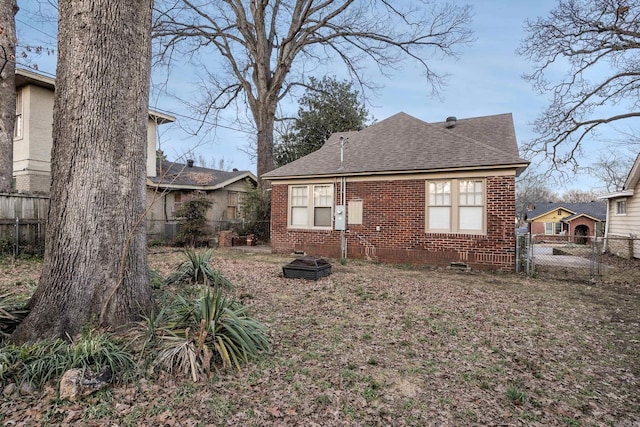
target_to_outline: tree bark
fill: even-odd
[[[257,133],[257,173],[259,178],[264,174],[274,169],[275,165],[274,160],[274,136],[275,110],[277,103],[271,105],[259,104],[254,116],[256,121]],[[261,179],[258,182],[262,186],[269,184]]]
[[[16,0],[0,0],[0,69],[3,69],[0,73],[0,192],[9,192],[12,188],[13,160],[13,139],[16,103],[15,82],[15,60],[16,42],[15,23],[14,16],[18,10]]]
[[[144,224],[146,156],[146,134],[150,69],[150,33],[152,0],[70,0],[59,3],[59,30],[57,78],[54,105],[51,200],[46,238],[43,270],[38,287],[29,304],[31,312],[12,337],[13,342],[22,342],[45,338],[73,336],[85,326],[117,327],[138,317],[141,312],[148,312],[153,303],[148,278]]]

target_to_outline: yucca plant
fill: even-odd
[[[172,371],[177,370],[190,375],[194,381],[217,365],[222,365],[222,368],[233,368],[240,370],[242,365],[269,348],[270,343],[266,326],[248,315],[247,308],[240,303],[224,296],[219,288],[205,288],[201,296],[197,301],[191,303],[179,297],[181,307],[177,311],[178,316],[170,328],[171,334],[161,336],[163,350],[159,352],[158,363]]]
[[[205,251],[185,250],[184,254],[187,260],[178,265],[175,272],[170,275],[165,282],[165,284],[185,283],[200,284],[217,287],[232,288],[232,283],[210,265],[210,261],[214,251],[211,249]]]

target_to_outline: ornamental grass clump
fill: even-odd
[[[184,254],[187,259],[178,265],[175,272],[168,277],[165,282],[166,285],[181,283],[206,285],[215,287],[232,288],[231,282],[211,266],[210,262],[214,251],[211,249],[205,251],[185,250]]]
[[[241,370],[241,366],[269,349],[270,343],[267,327],[249,315],[246,307],[239,302],[223,295],[220,288],[203,288],[201,297],[194,301],[189,301],[179,296],[177,300],[178,304],[174,317],[163,329],[160,339],[157,364],[171,372],[177,372],[184,375],[188,375],[195,381],[207,376],[211,370],[220,367]]]
[[[73,368],[89,369],[96,372],[107,369],[116,376],[125,378],[131,374],[135,365],[134,358],[124,342],[110,333],[93,330],[84,331],[74,342],[69,342],[58,339],[40,341],[36,343],[29,343],[18,346],[10,345],[0,348],[0,383],[5,384],[12,382],[19,384],[26,382],[41,387],[50,380],[60,377],[66,371]]]

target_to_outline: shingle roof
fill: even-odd
[[[503,166],[525,166],[529,163],[519,157],[512,115],[505,114],[457,120],[454,127],[447,127],[446,122],[428,123],[401,112],[360,131],[354,132],[334,133],[320,149],[304,157],[265,174],[264,178],[273,179],[298,176],[376,173],[386,173]],[[345,138],[344,162],[340,169],[340,136]]]
[[[228,171],[218,170],[195,166],[190,167],[184,164],[167,161],[157,162],[156,168],[157,176],[148,178],[151,182],[165,186],[169,185],[188,186],[200,188],[204,187],[213,188],[239,180],[248,177],[255,180],[255,176],[250,171]]]
[[[606,203],[601,201],[591,201],[593,202],[577,203],[564,203],[560,202],[556,203],[536,203],[532,210],[527,211],[525,218],[526,220],[530,220],[558,209],[563,209],[573,213],[562,219],[565,220],[571,220],[581,215],[585,214],[591,217],[596,218],[602,221],[606,220]]]

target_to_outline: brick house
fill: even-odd
[[[506,114],[458,120],[452,117],[441,123],[427,123],[404,113],[399,113],[360,131],[333,134],[319,150],[264,175],[272,184],[271,244],[274,252],[303,251],[311,255],[362,258],[385,262],[442,265],[460,263],[475,268],[509,271],[514,269],[515,227],[515,178],[529,163],[520,158],[511,114]]]
[[[552,241],[571,242],[581,244],[589,243],[594,236],[602,236],[606,217],[606,205],[602,200],[582,203],[567,203],[561,202],[537,203],[529,208],[524,217],[529,227],[529,231],[534,237],[537,242],[544,241]]]

